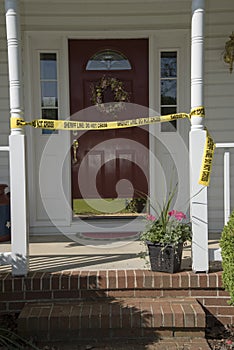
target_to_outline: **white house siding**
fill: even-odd
[[[22,10],[22,22],[24,30],[45,30],[68,31],[72,30],[76,31],[95,30],[116,30],[120,31],[125,30],[165,29],[188,28],[190,23],[190,1],[184,0],[175,1],[161,0],[148,0],[144,1],[140,0],[136,0],[108,1],[109,0],[97,1],[88,0],[78,1],[73,0],[63,1],[37,1],[36,3],[32,1],[23,1]]]
[[[8,76],[7,53],[6,30],[4,12],[4,2],[0,2],[0,146],[4,146],[8,145],[9,125],[9,99]],[[9,184],[9,171],[8,152],[0,152],[0,183],[4,183]]]
[[[224,49],[225,43],[229,39],[229,35],[234,31],[234,2],[231,0],[218,1],[220,0],[209,0],[207,3],[206,26],[206,40],[205,63],[205,90],[206,112],[207,113],[206,124],[216,143],[225,142],[234,142],[234,74],[230,74],[228,65],[224,62],[222,57]],[[221,231],[224,222],[223,207],[223,150],[216,149],[214,162],[210,186],[208,193],[209,207],[209,229],[215,231]],[[231,208],[234,209],[234,149],[230,149],[231,155],[231,186],[232,190],[231,197]]]
[[[180,29],[189,31],[191,23],[191,1],[187,0],[121,0],[115,1],[111,0],[59,0],[41,1],[21,0],[21,22],[22,32],[53,32],[60,36],[65,33],[70,36],[84,35],[91,32],[99,31],[103,33],[113,31],[116,38],[124,32],[137,33],[141,36],[145,33],[154,33],[154,31]],[[234,29],[234,0],[206,0],[206,35],[205,48],[205,96],[207,117],[206,124],[216,143],[217,142],[233,142],[234,126],[232,119],[234,115],[233,109],[234,73],[230,76],[227,65],[222,61],[222,52],[229,35]],[[0,83],[1,92],[0,99],[0,145],[8,144],[7,136],[9,131],[9,113],[6,46],[4,8],[3,1],[0,5],[0,72],[1,76]],[[221,230],[223,225],[223,199],[222,158],[221,151],[216,151],[211,183],[209,190],[209,218],[210,230],[217,231]],[[0,179],[7,176],[8,169],[7,156],[0,154],[0,168],[1,172]],[[185,100],[183,105],[189,108],[190,102]],[[153,106],[157,111],[158,105],[157,98]],[[234,158],[232,161],[232,175],[234,166]],[[25,66],[24,73],[29,68]],[[232,176],[232,186],[234,180]]]

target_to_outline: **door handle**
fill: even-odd
[[[72,146],[73,152],[73,156],[72,163],[75,164],[78,162],[77,155],[77,150],[79,146],[78,140],[74,140]]]

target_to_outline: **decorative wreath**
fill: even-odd
[[[96,85],[92,84],[92,93],[91,100],[94,105],[97,106],[100,111],[105,113],[108,114],[114,114],[124,109],[124,102],[128,102],[129,100],[129,96],[128,92],[125,91],[123,87],[123,82],[115,78],[111,77],[107,77],[103,76],[98,82]],[[104,92],[109,86],[114,94],[114,103],[104,103],[103,98],[103,94]]]

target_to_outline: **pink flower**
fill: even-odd
[[[228,345],[232,345],[232,340],[228,339],[227,341],[226,339],[226,344]]]
[[[150,215],[147,215],[146,219],[149,221],[153,221],[157,218],[155,216],[148,214]]]
[[[176,210],[173,210],[169,212],[168,215],[172,217],[174,217],[177,219],[175,220],[181,221],[181,220],[186,218],[186,215],[182,212],[180,212]]]

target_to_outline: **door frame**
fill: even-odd
[[[139,39],[143,38],[148,39],[149,43],[149,110],[159,111],[159,100],[158,88],[159,74],[158,55],[159,49],[172,50],[177,48],[180,52],[180,62],[184,62],[185,69],[180,71],[179,81],[184,81],[183,89],[180,85],[180,96],[178,105],[180,111],[189,111],[190,105],[190,80],[188,79],[190,70],[190,34],[189,29],[178,29],[176,30],[128,31],[123,32],[119,31],[109,31],[67,32],[25,32],[24,40],[26,49],[24,53],[25,63],[25,67],[29,67],[25,73],[25,96],[29,96],[32,102],[35,98],[34,94],[35,88],[32,77],[33,73],[31,67],[33,50],[36,50],[35,41],[39,49],[40,46],[42,51],[47,49],[51,51],[57,44],[57,50],[60,54],[59,73],[60,106],[63,106],[59,116],[65,118],[70,115],[69,96],[69,74],[68,39]],[[28,171],[29,179],[29,184],[30,206],[34,208],[30,214],[30,226],[36,228],[31,230],[32,233],[39,231],[36,227],[43,226],[51,227],[50,223],[46,220],[38,220],[35,210],[36,204],[36,198],[30,195],[35,187],[35,175]],[[157,188],[154,180],[157,172],[150,150],[154,147],[154,139],[150,134],[149,139],[149,175],[150,179],[149,188],[150,195],[155,195]],[[68,233],[76,232],[77,230],[82,231],[82,222],[73,219],[72,215],[67,213],[67,219],[63,226],[67,228]],[[35,147],[31,130],[29,130],[28,153],[29,164],[35,169]],[[71,202],[71,169],[69,169],[69,175],[67,176],[66,195],[67,200]],[[25,115],[30,116],[38,115],[33,107],[33,103],[29,103],[25,105]],[[184,124],[179,121],[178,131],[186,140],[188,128]],[[126,227],[126,230],[140,229],[142,226],[142,219],[135,220],[131,228]],[[150,125],[150,132],[157,133],[158,125]],[[126,223],[126,219],[116,219],[116,226]],[[102,223],[102,227],[107,227],[111,224],[107,218]],[[90,226],[90,232],[95,230],[95,218]],[[69,144],[70,134],[68,133],[65,137],[65,142]],[[52,42],[56,42],[56,45],[51,45]],[[101,219],[97,219],[99,224]]]

